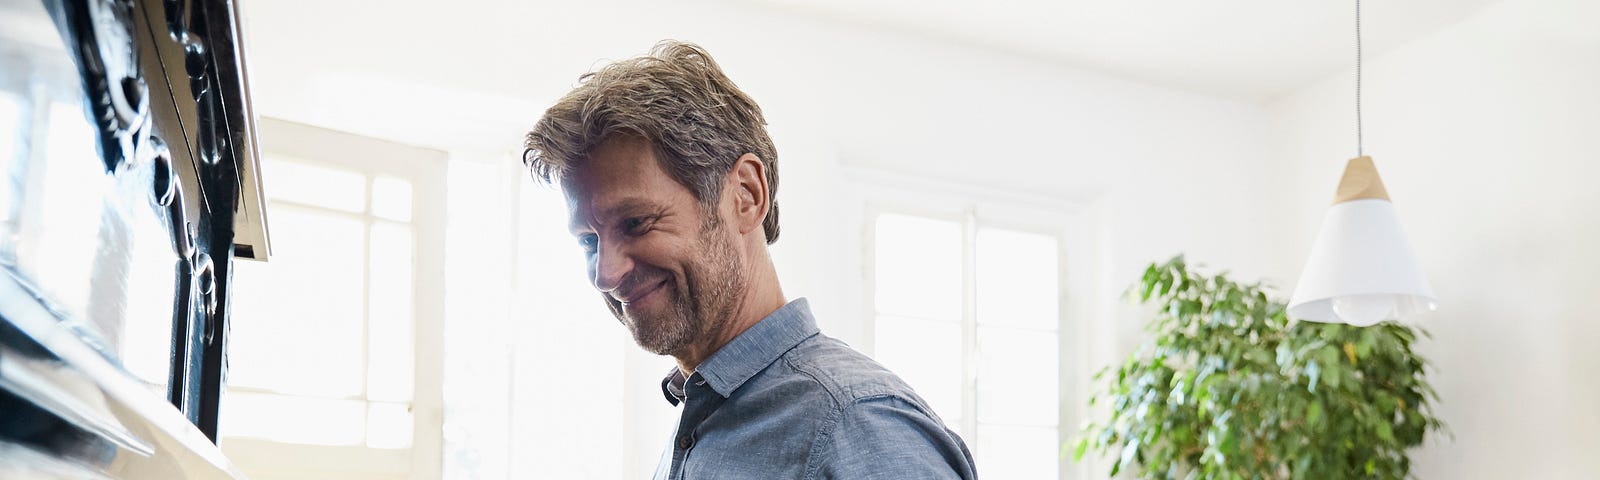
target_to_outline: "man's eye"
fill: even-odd
[[[635,217],[627,220],[622,224],[624,231],[631,235],[641,235],[645,233],[652,222],[651,218],[643,217]]]
[[[591,254],[596,252],[598,247],[598,239],[597,235],[591,234],[584,234],[579,237],[578,240],[585,252]]]

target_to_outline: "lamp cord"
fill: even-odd
[[[1361,29],[1360,0],[1355,0],[1355,24],[1356,56],[1356,74],[1355,103],[1358,144],[1358,156],[1364,156],[1364,141],[1362,129],[1361,98],[1362,72],[1362,52]]]

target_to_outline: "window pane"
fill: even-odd
[[[368,405],[367,433],[366,446],[374,448],[409,448],[412,443],[413,430],[412,417],[409,404],[384,402],[373,402]]]
[[[363,343],[365,226],[360,218],[274,204],[273,208],[274,256],[270,263],[234,262],[233,331],[230,344],[230,384],[293,393],[335,397],[361,395],[364,386],[362,347]]]
[[[993,228],[980,228],[977,234],[976,259],[978,323],[984,325],[1000,325],[1046,329],[1056,329],[1058,323],[1059,289],[1058,285],[1059,267],[1056,238],[1052,236]]]
[[[1055,428],[986,425],[979,423],[977,435],[977,445],[972,454],[981,461],[976,462],[980,478],[999,479],[1047,479],[1058,478],[1058,468],[1061,451],[1061,443]]]
[[[911,319],[899,317],[878,316],[875,322],[875,358],[902,378],[926,400],[940,418],[948,424],[959,424],[962,412],[962,365],[961,328],[958,322]]]
[[[978,331],[978,367],[977,394],[978,422],[985,422],[1042,426],[1056,426],[1059,414],[1058,338],[1053,332],[979,326]]]
[[[257,438],[281,442],[317,445],[361,445],[366,428],[365,402],[358,400],[340,400],[256,393],[231,392],[223,398],[225,415],[221,419],[223,436]]]
[[[311,205],[354,213],[363,213],[366,209],[366,179],[364,173],[318,165],[279,155],[268,155],[262,165],[265,190],[270,199],[284,200],[306,205]],[[274,232],[273,241],[277,240],[281,235],[276,235],[278,220],[275,215],[272,220]]]
[[[376,400],[408,401],[412,398],[414,362],[413,321],[413,267],[412,228],[403,224],[376,222],[372,228],[370,291],[368,333],[368,398]]]
[[[379,177],[373,180],[372,203],[372,213],[376,216],[383,218],[400,221],[410,221],[412,210],[412,186],[409,181],[392,177]]]
[[[875,238],[875,304],[878,312],[885,314],[958,321],[962,315],[962,227],[957,222],[885,213],[877,219]]]

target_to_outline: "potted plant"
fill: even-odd
[[[1253,479],[1405,478],[1410,471],[1409,449],[1423,443],[1428,433],[1444,428],[1431,407],[1438,397],[1425,378],[1426,361],[1414,352],[1413,344],[1425,330],[1392,321],[1368,327],[1294,321],[1286,316],[1285,303],[1269,297],[1260,283],[1239,283],[1223,273],[1209,275],[1193,271],[1182,256],[1150,266],[1127,294],[1132,301],[1158,307],[1147,328],[1151,338],[1121,365],[1102,370],[1094,380],[1106,388],[1092,395],[1090,402],[1110,401],[1110,417],[1086,426],[1073,451],[1079,461],[1089,449],[1112,457],[1111,474],[1127,471],[1141,478]]]

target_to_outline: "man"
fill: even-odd
[[[682,409],[673,440],[662,457],[656,478],[685,479],[849,478],[910,479],[975,478],[972,459],[965,445],[898,376],[837,340],[820,334],[805,299],[786,301],[766,246],[778,238],[777,157],[759,106],[728,79],[705,50],[691,44],[666,40],[647,56],[618,62],[582,77],[579,85],[547,111],[527,137],[525,163],[541,180],[560,184],[569,206],[570,228],[587,255],[589,278],[610,309],[645,350],[674,357],[679,365],[661,384],[668,401]]]

